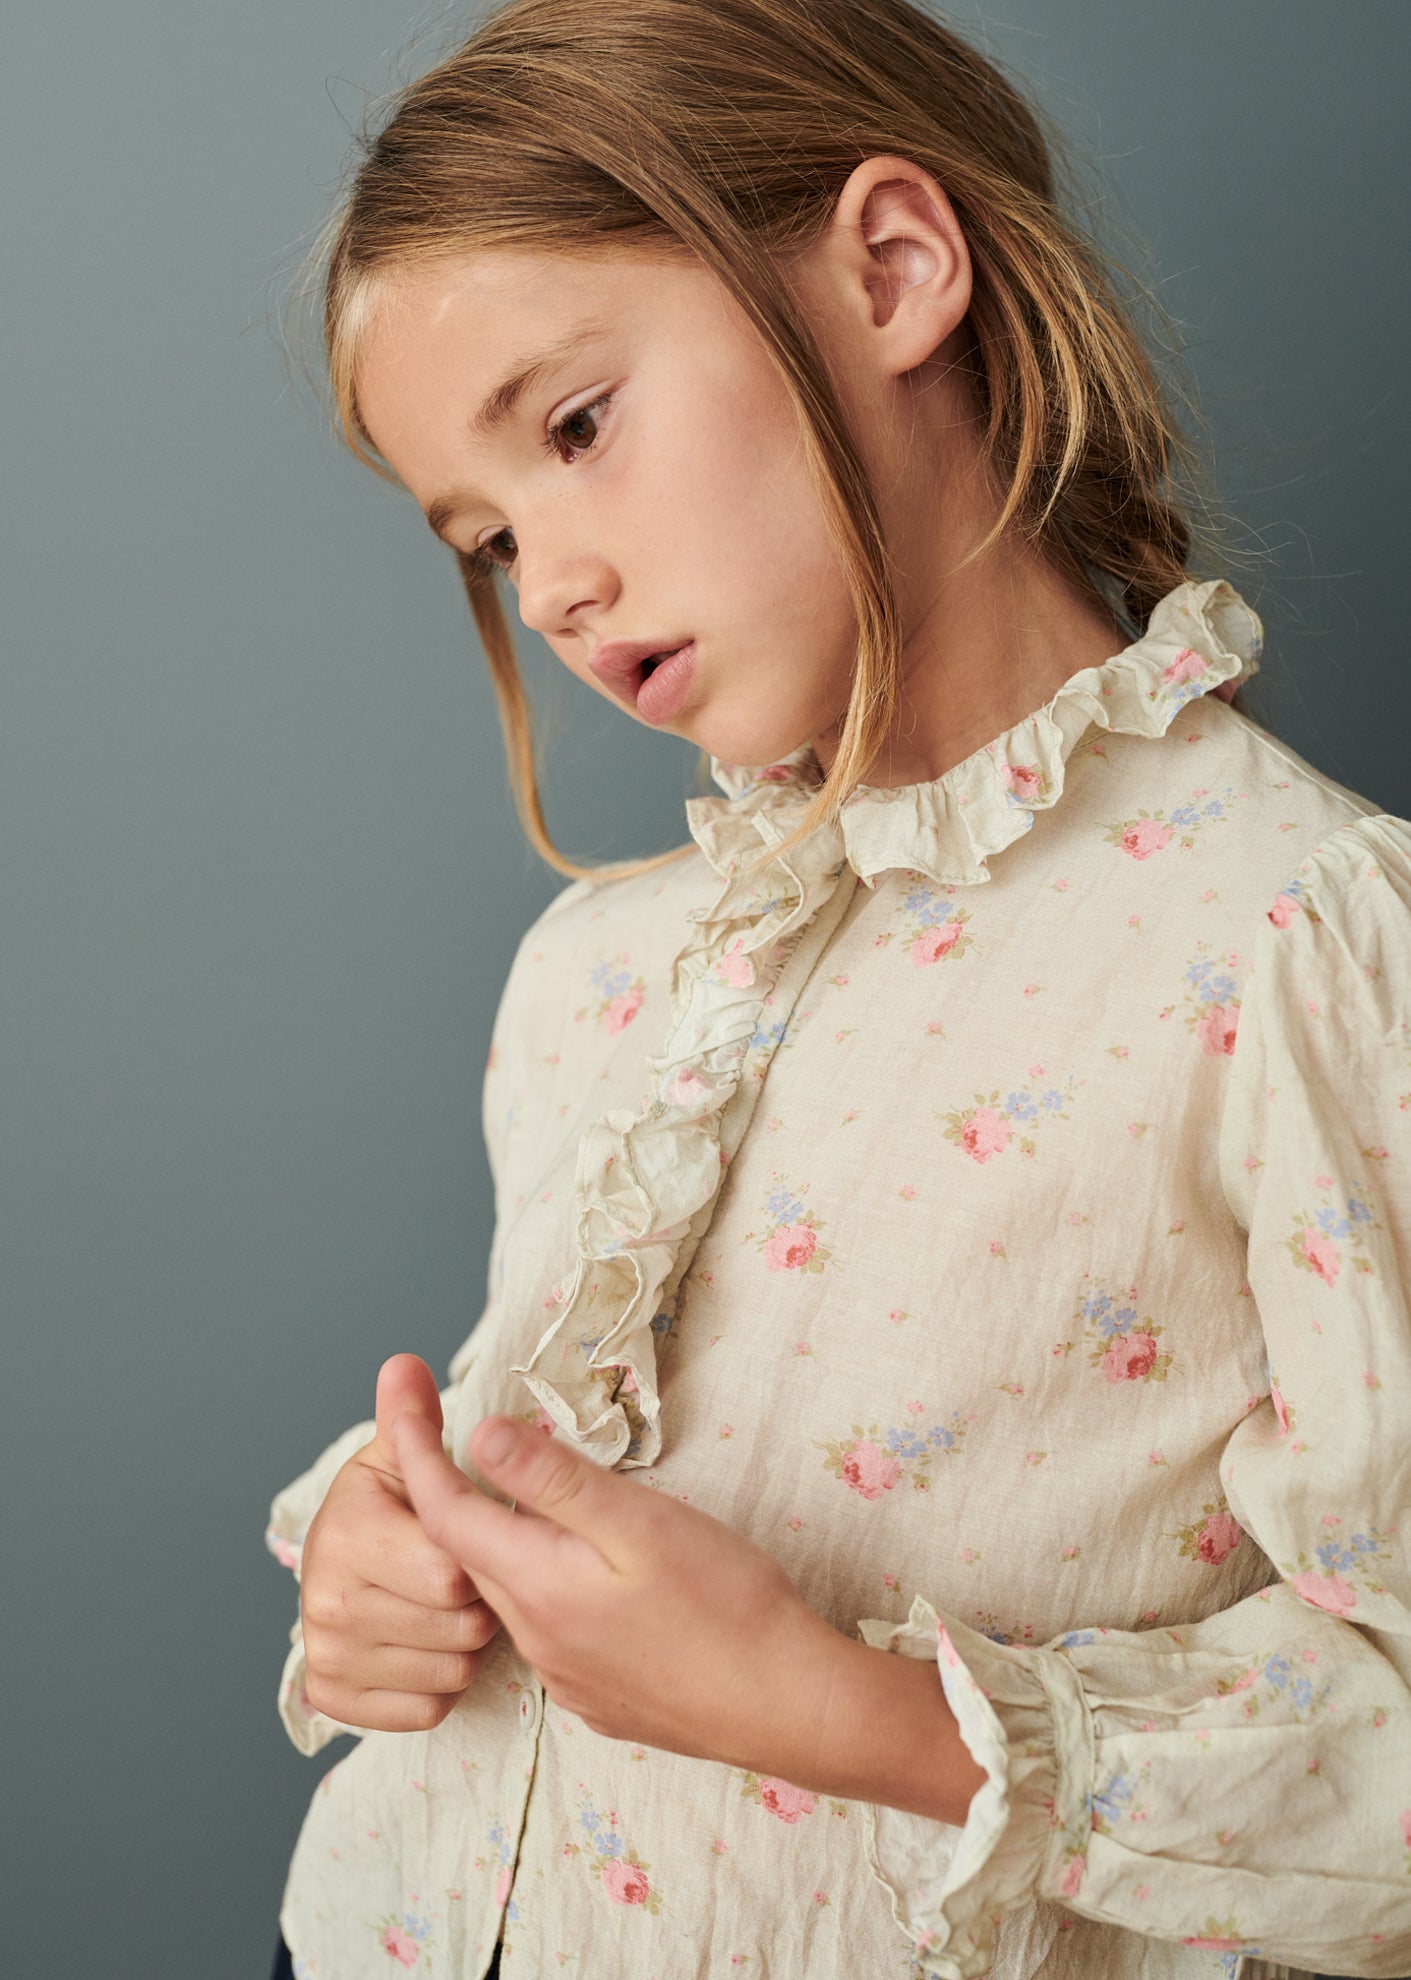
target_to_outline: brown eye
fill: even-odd
[[[601,420],[613,394],[606,394],[597,400],[570,413],[552,425],[547,436],[547,450],[557,454],[567,464],[571,464],[594,447],[600,436]]]

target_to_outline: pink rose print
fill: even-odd
[[[419,1946],[399,1927],[390,1924],[381,1931],[380,1944],[386,1954],[407,1969],[414,1966],[419,1960]]]
[[[1066,1866],[1061,1883],[1061,1893],[1066,1897],[1073,1897],[1078,1893],[1085,1871],[1085,1859],[1081,1856],[1074,1856]]]
[[[1164,1330],[1151,1316],[1141,1316],[1135,1284],[1116,1294],[1105,1289],[1086,1275],[1073,1320],[1083,1328],[1083,1343],[1087,1348],[1090,1362],[1109,1384],[1165,1382],[1174,1364],[1174,1354],[1160,1345]],[[1070,1353],[1076,1342],[1060,1342],[1054,1352]]]
[[[1238,978],[1234,975],[1240,959],[1233,951],[1219,956],[1211,954],[1207,943],[1202,942],[1183,973],[1183,1020],[1207,1056],[1216,1057],[1234,1053],[1240,1003]],[[1172,1003],[1159,1012],[1160,1020],[1168,1020],[1179,1007]]]
[[[773,1272],[821,1273],[831,1258],[831,1251],[819,1241],[824,1224],[808,1209],[804,1199],[810,1184],[804,1183],[798,1192],[781,1182],[775,1171],[770,1188],[765,1192],[764,1212],[770,1226],[762,1237],[747,1232],[744,1242],[753,1242],[764,1255],[766,1268]]]
[[[1190,1936],[1182,1938],[1180,1942],[1194,1948],[1222,1952],[1231,1952],[1238,1951],[1244,1942],[1240,1938],[1211,1936],[1203,1937]]]
[[[760,1783],[760,1800],[763,1806],[785,1823],[796,1824],[801,1817],[812,1813],[817,1801],[815,1793],[797,1787],[777,1777],[764,1777]]]
[[[1362,1183],[1356,1181],[1343,1194],[1332,1175],[1318,1175],[1313,1184],[1323,1199],[1311,1215],[1303,1209],[1294,1217],[1291,1235],[1283,1241],[1295,1266],[1319,1278],[1330,1289],[1335,1286],[1345,1263],[1350,1263],[1356,1273],[1373,1276],[1374,1266],[1365,1248],[1365,1234],[1380,1229]]]
[[[707,1083],[701,1075],[692,1069],[687,1068],[678,1072],[669,1080],[665,1089],[665,1097],[670,1104],[681,1106],[691,1106],[708,1091]]]
[[[600,1873],[601,1882],[615,1903],[626,1905],[644,1905],[650,1894],[649,1880],[643,1867],[613,1857],[605,1862]]]
[[[867,1439],[855,1444],[842,1460],[841,1475],[850,1488],[866,1499],[875,1500],[894,1487],[900,1474],[900,1466],[895,1458],[879,1449]]]
[[[644,990],[632,989],[611,998],[605,1007],[601,1021],[608,1033],[620,1033],[634,1019],[644,1000]]]
[[[1137,817],[1117,821],[1106,828],[1105,839],[1135,860],[1145,860],[1163,851],[1176,839],[1182,852],[1193,850],[1201,834],[1212,826],[1227,821],[1234,807],[1246,794],[1228,786],[1218,794],[1203,786],[1169,812],[1139,813]]]
[[[913,942],[910,951],[913,963],[918,967],[936,963],[951,953],[962,934],[962,924],[957,920],[949,920],[938,925],[926,928]]]
[[[635,1018],[645,999],[646,987],[642,978],[633,976],[628,955],[621,953],[611,957],[597,959],[589,973],[593,1001],[575,1013],[575,1022],[581,1022],[591,1015],[610,1036],[620,1034]]]
[[[767,1267],[772,1271],[804,1269],[814,1254],[818,1241],[816,1231],[805,1224],[793,1225],[782,1225],[771,1234],[764,1246],[764,1254]]]
[[[739,937],[721,957],[715,967],[715,975],[722,981],[736,988],[747,988],[755,982],[755,970],[750,958],[743,953],[743,937]]]
[[[1310,1269],[1330,1287],[1335,1285],[1341,1269],[1341,1257],[1337,1246],[1331,1239],[1312,1229],[1306,1227],[1300,1235],[1300,1250]]]
[[[1411,1849],[1411,1808],[1401,1811],[1398,1819],[1402,1838],[1406,1848]]]
[[[1037,765],[1005,764],[1001,766],[1001,777],[1006,789],[1022,802],[1033,803],[1042,793],[1042,780]]]
[[[917,873],[908,873],[909,888],[902,898],[900,911],[909,930],[909,952],[914,966],[921,967],[961,958],[973,945],[967,926],[971,918],[969,910],[955,907],[952,888],[937,888]],[[879,946],[887,946],[894,937],[888,931],[878,938]]]
[[[1157,1360],[1158,1350],[1156,1341],[1149,1333],[1133,1332],[1116,1338],[1103,1355],[1100,1364],[1105,1379],[1114,1383],[1144,1378],[1150,1374]]]
[[[1190,682],[1198,679],[1206,672],[1208,664],[1204,656],[1193,649],[1187,648],[1181,650],[1163,671],[1162,679],[1167,686]]]
[[[1178,1542],[1178,1554],[1182,1557],[1194,1559],[1210,1566],[1219,1566],[1236,1551],[1243,1537],[1243,1531],[1222,1495],[1203,1506],[1201,1519],[1178,1530],[1174,1536]]]
[[[1238,1019],[1238,1008],[1212,1004],[1206,1006],[1196,1020],[1195,1031],[1204,1052],[1209,1056],[1230,1055],[1234,1053]]]
[[[791,1826],[810,1816],[819,1805],[820,1797],[817,1793],[800,1788],[782,1778],[741,1770],[732,1770],[741,1783],[741,1797],[751,1801],[775,1818]],[[828,1805],[834,1816],[845,1820],[848,1813],[847,1803],[831,1799]]]
[[[1287,1402],[1277,1384],[1271,1380],[1270,1395],[1281,1435],[1288,1435],[1292,1427],[1292,1421]]]
[[[929,1490],[932,1459],[958,1452],[976,1413],[956,1409],[944,1420],[927,1428],[909,1411],[910,1420],[881,1432],[878,1426],[853,1424],[851,1438],[818,1443],[825,1454],[823,1467],[861,1497],[873,1502],[893,1490],[904,1474],[909,1476],[914,1490]]]
[[[511,1887],[511,1869],[507,1866],[503,1866],[498,1873],[494,1888],[493,1900],[496,1907],[500,1909],[504,1908],[507,1901]]]
[[[1336,1573],[1327,1577],[1311,1569],[1298,1576],[1292,1584],[1296,1594],[1312,1605],[1338,1617],[1347,1617],[1356,1605],[1356,1592],[1350,1583]]]
[[[593,1805],[584,1783],[579,1783],[578,1831],[586,1835],[587,1843],[569,1842],[563,1847],[566,1858],[582,1855],[587,1868],[614,1904],[642,1908],[652,1915],[659,1913],[662,1899],[650,1882],[650,1867],[632,1848],[626,1848],[620,1831],[620,1817],[615,1809],[609,1809],[605,1819]]]
[[[1242,1529],[1232,1515],[1227,1512],[1208,1518],[1198,1536],[1197,1551],[1200,1559],[1211,1565],[1221,1564],[1238,1546],[1242,1538]]]
[[[1278,929],[1285,929],[1290,925],[1295,915],[1301,912],[1301,904],[1294,896],[1287,892],[1280,892],[1268,913],[1267,919]]]
[[[1066,1109],[1082,1082],[1070,1076],[1062,1088],[1055,1086],[1002,1092],[998,1087],[986,1095],[977,1093],[973,1107],[952,1109],[936,1117],[944,1122],[944,1138],[956,1144],[964,1154],[981,1165],[1000,1155],[1016,1140],[1022,1155],[1033,1156],[1037,1147],[1031,1133],[1024,1132],[1052,1118],[1068,1119]],[[1028,1076],[1036,1081],[1044,1077],[1044,1066],[1030,1067]]]
[[[960,1144],[966,1154],[980,1164],[1003,1152],[1013,1137],[1013,1130],[992,1108],[985,1106],[973,1111],[961,1131]]]
[[[1142,819],[1127,827],[1123,833],[1120,842],[1122,849],[1136,860],[1145,860],[1162,851],[1168,846],[1174,834],[1171,826],[1152,819]]]

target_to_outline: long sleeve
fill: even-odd
[[[1182,1628],[1073,1630],[1042,1647],[996,1644],[918,1598],[905,1625],[863,1624],[868,1642],[937,1662],[966,1743],[987,1774],[962,1831],[883,1807],[872,1812],[872,1858],[927,1973],[953,1980],[986,1972],[1003,1917],[1038,1898],[1135,1933],[1241,1956],[1376,1980],[1411,1972],[1411,1586],[1406,1545],[1411,1479],[1411,826],[1390,817],[1365,817],[1332,833],[1272,903],[1254,945],[1221,1125],[1220,1170],[1225,1195],[1248,1239],[1247,1278],[1269,1350],[1269,1390],[1230,1434],[1219,1469],[1231,1516],[1268,1556],[1278,1578],[1234,1607]]]
[[[506,1223],[502,1198],[508,1145],[515,1123],[515,1076],[526,1048],[518,993],[522,970],[544,916],[524,936],[499,1001],[482,1089],[482,1124],[496,1198],[496,1213],[487,1274],[487,1298],[481,1321],[493,1305],[500,1275],[500,1256]],[[277,1494],[271,1507],[265,1543],[277,1560],[299,1577],[304,1537],[339,1469],[374,1436],[374,1421],[366,1419],[345,1431],[317,1457],[313,1464]],[[282,1723],[296,1747],[305,1754],[314,1755],[332,1739],[350,1729],[320,1713],[309,1702],[306,1690],[306,1662],[300,1621],[296,1615],[279,1684],[278,1707]],[[478,1351],[478,1323],[449,1363],[450,1386],[440,1392],[449,1448],[454,1401]],[[547,912],[582,890],[581,883],[560,893]]]

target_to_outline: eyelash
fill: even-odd
[[[559,451],[565,427],[590,414],[603,415],[615,395],[609,391],[593,401],[569,411],[548,428],[542,451],[551,458]],[[490,548],[506,531],[498,532],[467,557],[466,562],[476,574],[487,578],[508,569],[513,559],[503,560],[491,554]],[[575,458],[580,459],[593,450],[601,431],[601,416],[592,439],[588,444],[577,449]]]

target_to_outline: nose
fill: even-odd
[[[555,544],[551,535],[543,535],[536,542],[521,540],[517,581],[519,614],[526,627],[552,639],[581,637],[588,620],[609,610],[618,595],[618,580],[609,562],[597,551]]]

